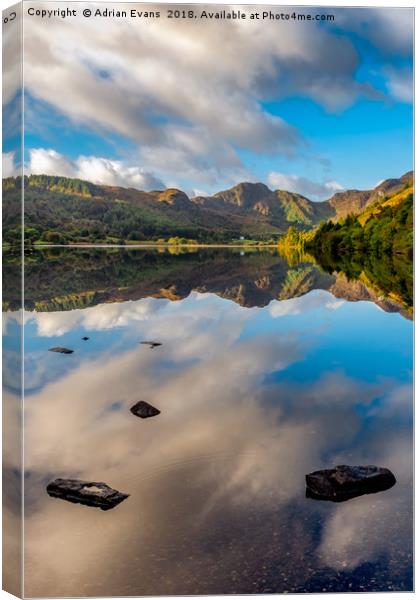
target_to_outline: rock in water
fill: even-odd
[[[144,401],[140,401],[130,408],[130,410],[134,415],[144,419],[147,418],[159,415],[161,411]]]
[[[84,342],[85,341],[89,340],[89,337],[85,336],[81,338]]]
[[[338,502],[344,501],[361,495],[379,492],[391,488],[396,482],[395,477],[389,469],[370,465],[364,466],[354,466],[340,465],[330,469],[316,471],[306,475],[306,493],[307,497]]]
[[[73,479],[63,479],[59,478],[51,482],[47,487],[47,492],[50,496],[60,498],[72,502],[100,508],[105,511],[113,508],[127,498],[130,495],[118,491],[101,482],[92,482]]]
[[[58,353],[69,354],[73,353],[74,351],[70,349],[63,347],[52,347],[54,348],[50,348],[49,351]]]
[[[162,345],[162,343],[151,341],[141,341],[140,344],[149,345],[149,346],[152,350],[154,348]]]

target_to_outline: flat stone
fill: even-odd
[[[74,351],[70,349],[63,347],[52,347],[54,348],[50,348],[49,351],[58,353],[69,354],[73,353]]]
[[[105,511],[113,508],[127,498],[130,495],[118,491],[101,482],[84,481],[75,479],[65,479],[59,478],[48,484],[46,489],[48,494],[53,497],[59,498],[73,503],[77,503],[100,508]]]
[[[162,343],[151,341],[141,341],[140,344],[147,345],[152,349],[154,348],[162,345]]]
[[[148,403],[144,401],[140,401],[133,405],[130,409],[131,413],[143,419],[159,415],[161,411],[156,408]]]
[[[396,483],[395,475],[388,469],[371,465],[361,466],[340,465],[330,469],[316,471],[306,475],[306,496],[316,499],[340,502],[365,494],[375,493],[389,489]]]

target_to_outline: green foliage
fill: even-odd
[[[185,238],[175,237],[170,237],[168,240],[168,244],[171,245],[196,245],[199,243],[195,240]]]
[[[369,217],[362,227],[358,217],[350,214],[338,223],[330,221],[322,223],[316,231],[312,239],[305,242],[306,249],[314,253],[316,257],[328,255],[335,258],[350,254],[373,254],[377,256],[399,254],[412,258],[413,248],[413,196],[411,194],[398,205],[386,205],[375,214]]]
[[[247,221],[232,221],[212,211],[203,212],[192,203],[188,206],[160,202],[151,194],[129,190],[98,186],[85,181],[44,175],[32,175],[23,179],[25,190],[24,218],[27,227],[36,229],[39,233],[38,237],[28,235],[27,242],[70,243],[119,243],[176,238],[186,240],[186,244],[197,243],[229,243],[243,236],[265,242],[281,231],[268,223]],[[13,247],[20,243],[18,230],[21,220],[21,194],[22,178],[10,178],[3,187],[3,240]]]
[[[290,254],[291,252],[300,254],[304,254],[307,244],[312,240],[314,235],[314,231],[304,232],[299,230],[294,227],[289,227],[286,236],[284,236],[278,241],[279,248],[283,254]],[[319,228],[323,228],[327,225],[325,223],[321,223]]]
[[[86,196],[92,196],[98,188],[96,186],[89,182],[78,179],[74,179],[56,176],[38,175],[32,175],[26,179],[26,185],[29,187],[47,189],[53,191],[65,193],[76,194]]]
[[[371,253],[364,254],[349,254],[336,257],[324,254],[316,257],[317,262],[324,271],[331,274],[339,272],[343,272],[349,280],[360,280],[385,298],[389,299],[406,308],[410,315],[413,307],[413,263],[409,257],[400,255],[378,255]]]
[[[11,190],[17,190],[20,184],[20,177],[18,178],[9,177],[7,178],[3,178],[2,181],[2,190],[3,192]]]
[[[4,241],[5,241],[12,246],[20,245],[22,242],[22,228],[20,224],[18,226],[8,229],[7,236],[4,236]],[[23,230],[23,239],[25,244],[31,244],[38,240],[40,235],[40,231],[38,228],[25,226]]]
[[[55,231],[45,231],[42,236],[42,240],[48,243],[55,244],[59,244],[64,243],[65,239],[59,232]]]
[[[369,206],[369,212],[358,216],[350,214],[338,222],[328,221],[321,222],[316,230],[306,233],[290,227],[287,234],[280,242],[280,250],[287,254],[294,250],[301,255],[308,252],[326,272],[332,273],[341,271],[350,279],[364,279],[366,283],[386,296],[396,300],[411,312],[413,304],[413,195],[410,193],[402,198],[391,197],[391,201],[374,207],[375,211]]]

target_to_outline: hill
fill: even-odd
[[[369,202],[364,210],[358,214],[349,214],[342,220],[335,223],[331,221],[322,223],[314,233],[307,234],[306,243],[307,249],[314,250],[316,254],[327,254],[332,256],[353,255],[368,253],[378,255],[387,254],[400,255],[412,257],[413,247],[413,181],[406,183],[404,188],[375,198]]]
[[[335,221],[348,214],[362,212],[366,207],[375,206],[391,193],[403,190],[412,180],[412,174],[408,173],[401,178],[386,180],[373,190],[365,191],[352,190],[336,194],[325,202],[314,202],[299,194],[282,190],[271,190],[262,183],[243,183],[209,197],[189,198],[182,190],[170,189],[147,192],[119,187],[97,185],[81,180],[42,175],[24,176],[25,198],[25,238],[27,242],[64,243],[79,242],[100,243],[120,243],[126,241],[156,240],[177,237],[209,243],[231,242],[242,237],[265,241],[274,240],[285,234],[291,225],[301,230],[309,229],[328,219]],[[21,178],[3,179],[3,240],[13,245],[20,242],[20,202]]]
[[[372,195],[359,215],[351,213],[337,221],[330,220],[322,223],[317,229],[309,232],[301,232],[292,227],[280,244],[285,251],[295,251],[309,253],[327,273],[344,273],[349,280],[357,280],[365,282],[371,288],[406,307],[411,315],[413,291],[413,182],[412,178],[406,178],[403,188],[390,187],[388,193]]]

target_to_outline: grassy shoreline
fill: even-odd
[[[237,248],[241,249],[256,248],[264,249],[267,248],[278,248],[278,244],[253,243],[241,244],[237,243],[227,244],[229,243],[221,244],[165,244],[153,242],[131,243],[122,244],[100,243],[89,243],[74,243],[65,244],[37,243],[26,247],[31,249],[44,248],[120,248],[127,249],[131,248],[135,249],[152,248],[159,248],[166,249],[170,248],[174,249],[179,248],[185,248],[193,250],[203,248]],[[12,246],[7,246],[3,244],[3,250],[9,250],[13,248]],[[15,247],[20,248],[21,246]]]

